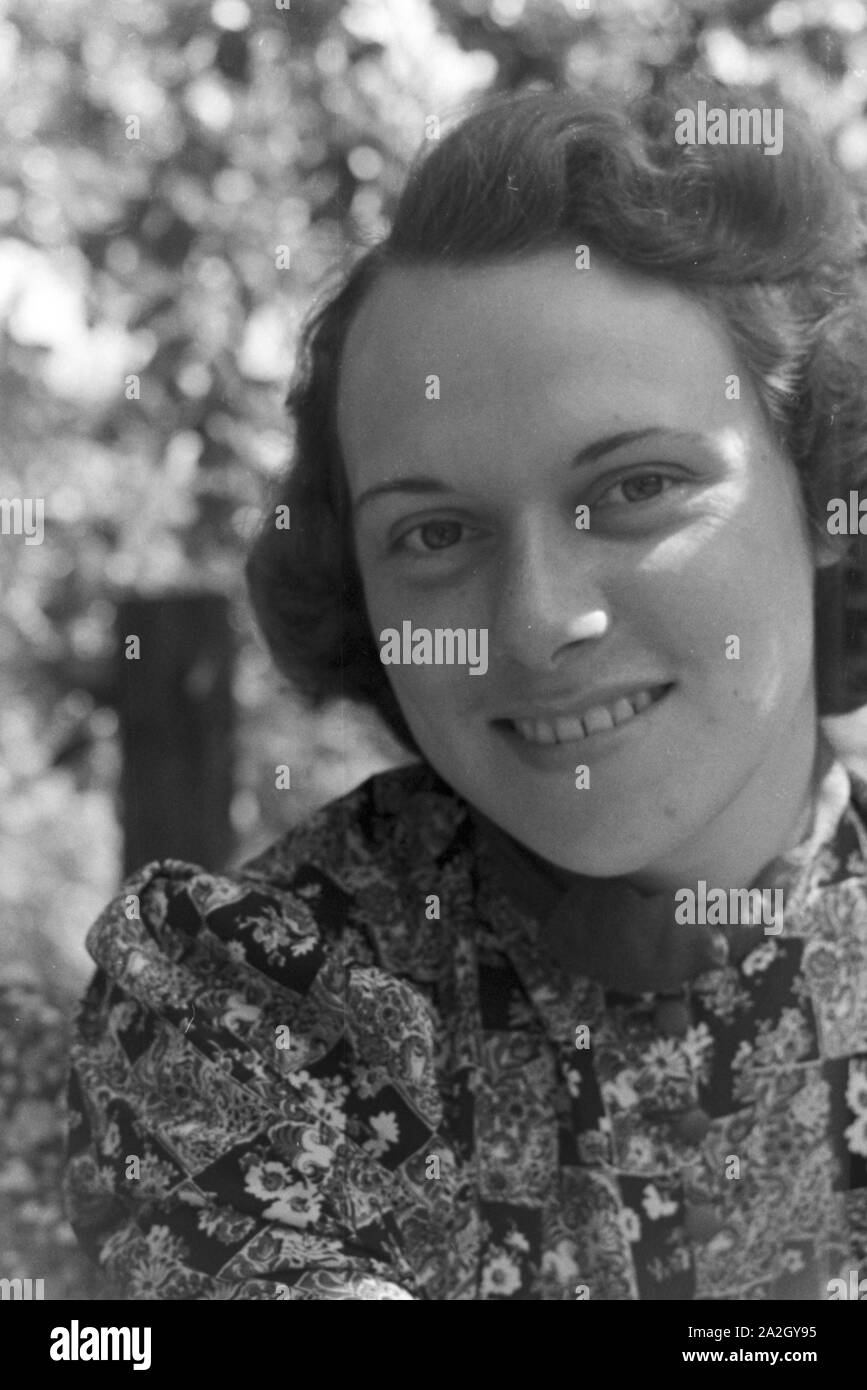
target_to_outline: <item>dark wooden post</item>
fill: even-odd
[[[233,643],[227,600],[218,594],[127,597],[119,603],[116,620],[119,712],[122,755],[121,795],[125,873],[154,858],[171,857],[196,863],[216,871],[223,867],[231,854],[233,839],[229,812],[232,790],[234,720],[232,694]]]

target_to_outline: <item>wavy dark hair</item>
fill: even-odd
[[[538,91],[489,100],[437,142],[428,142],[410,169],[388,237],[359,256],[307,319],[286,404],[295,425],[294,461],[273,502],[290,507],[290,530],[277,529],[270,510],[248,557],[246,575],[254,612],[277,666],[313,705],[340,695],[374,706],[407,750],[418,752],[388,681],[367,615],[352,537],[349,500],[335,422],[340,359],[349,324],[373,284],[392,266],[462,266],[520,259],[556,246],[584,244],[607,260],[674,283],[709,306],[738,349],[772,428],[799,473],[806,516],[827,548],[827,500],[857,486],[867,469],[867,296],[863,264],[867,239],[863,194],[856,194],[806,120],[766,88],[730,88],[695,76],[626,105],[614,94]],[[701,100],[710,108],[781,107],[784,112],[784,146],[775,156],[749,145],[680,145],[674,140],[675,112]]]

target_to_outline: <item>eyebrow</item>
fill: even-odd
[[[569,467],[574,468],[590,463],[609,453],[631,444],[662,435],[682,443],[707,445],[709,441],[706,436],[690,431],[671,430],[659,425],[637,430],[627,430],[598,439],[581,448],[570,460]],[[362,506],[380,496],[392,493],[442,494],[453,490],[450,486],[438,479],[428,476],[410,476],[374,485],[360,493],[352,507],[356,513]]]

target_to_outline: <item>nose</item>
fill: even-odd
[[[611,610],[602,590],[599,552],[586,533],[578,534],[567,525],[557,528],[530,521],[512,542],[498,576],[498,592],[492,596],[492,621],[491,642],[493,650],[533,670],[555,670],[564,656],[578,644],[602,638],[611,628]]]

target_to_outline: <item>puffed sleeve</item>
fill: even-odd
[[[64,1186],[68,1214],[79,1240],[123,1298],[157,1300],[272,1299],[326,1300],[363,1299],[405,1300],[424,1297],[403,1254],[394,1216],[397,1179],[375,1159],[375,1146],[365,1144],[352,1112],[360,1062],[346,1027],[350,975],[356,967],[368,981],[377,974],[354,955],[351,968],[340,924],[346,913],[337,886],[312,871],[291,890],[240,872],[219,877],[174,859],[150,864],[131,877],[90,930],[87,946],[98,968],[78,1013],[71,1053],[68,1142]]]

